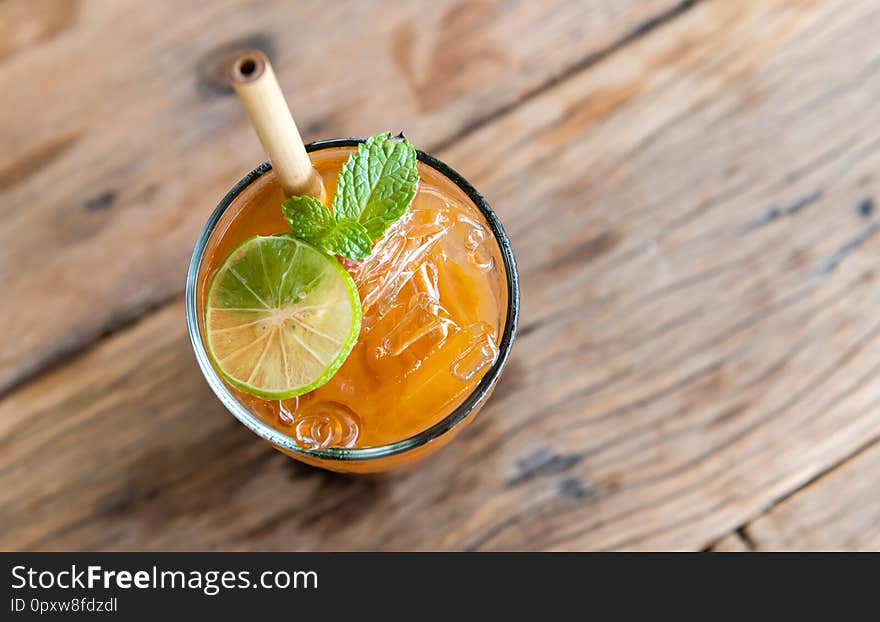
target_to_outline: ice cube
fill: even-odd
[[[464,381],[470,380],[484,368],[493,363],[498,353],[498,348],[495,342],[495,331],[487,322],[479,322],[469,326],[465,329],[469,342],[459,355],[453,360],[450,371],[455,378]]]
[[[386,234],[378,243],[372,255],[357,266],[352,267],[352,274],[361,295],[365,330],[367,331],[393,307],[401,291],[419,269],[424,260],[453,224],[444,199],[440,196],[434,197],[430,191],[420,192],[419,198],[408,211]]]
[[[321,449],[329,447],[350,448],[354,446],[360,433],[359,418],[353,410],[344,404],[333,401],[310,402],[293,414],[294,437],[298,445],[307,449]]]
[[[495,261],[488,242],[493,241],[493,237],[485,225],[463,214],[458,216],[458,225],[468,229],[464,236],[465,257],[469,265],[483,272],[490,270],[494,267]]]
[[[398,223],[398,228],[409,238],[427,238],[444,234],[453,224],[449,211],[449,204],[447,198],[435,190],[429,187],[423,187],[420,191],[417,199]]]
[[[439,278],[438,269],[436,263],[429,258],[421,265],[412,278],[413,287],[416,292],[427,294],[439,302],[440,301]]]
[[[448,336],[450,331],[459,328],[439,302],[438,298],[429,293],[421,292],[411,297],[406,310],[394,326],[386,332],[380,346],[375,351],[376,358],[387,356],[399,356],[417,342],[421,351],[429,351],[441,345]]]
[[[494,361],[497,354],[497,348],[494,341],[494,333],[489,324],[480,321],[465,328],[455,328],[439,346],[432,349],[422,360],[420,366],[410,365],[399,398],[403,402],[417,398],[427,409],[438,412],[446,411],[458,404],[472,387],[471,382]]]
[[[282,400],[277,402],[277,417],[279,424],[289,427],[293,425],[295,420],[295,414],[299,407],[299,397],[294,397],[288,400]]]

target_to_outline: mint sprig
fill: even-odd
[[[293,196],[282,204],[282,212],[290,226],[292,235],[334,254],[354,259],[363,259],[370,255],[373,242],[382,237],[387,229],[405,213],[415,195],[418,176],[416,150],[404,137],[393,137],[387,132],[369,138],[351,155],[339,174],[332,212],[317,199],[307,196]]]

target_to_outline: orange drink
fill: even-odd
[[[349,355],[328,381],[307,392],[289,398],[261,397],[225,378],[205,339],[210,289],[226,259],[254,236],[273,236],[289,229],[279,205],[287,198],[268,164],[253,171],[226,197],[208,223],[194,253],[187,287],[187,312],[194,349],[205,376],[225,405],[244,423],[283,452],[305,462],[339,471],[362,472],[381,471],[407,464],[444,444],[472,418],[495,386],[513,340],[518,309],[518,285],[512,253],[499,222],[480,195],[450,168],[429,156],[418,153],[418,186],[408,210],[374,242],[370,256],[362,259],[338,259],[355,284],[362,320]],[[327,197],[337,194],[336,178],[360,141],[343,139],[307,145],[311,162],[323,180]]]

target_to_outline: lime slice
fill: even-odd
[[[351,351],[359,333],[361,321],[361,307],[355,283],[336,259],[300,240],[281,235],[266,237],[259,236],[245,242],[229,255],[213,279],[207,296],[205,325],[208,350],[217,368],[230,383],[248,392],[263,398],[284,399],[308,392],[326,383],[337,371]]]

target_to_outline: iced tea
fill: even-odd
[[[404,216],[376,243],[371,256],[364,260],[340,259],[358,287],[363,316],[360,334],[352,352],[337,373],[324,385],[304,395],[284,400],[265,400],[227,384],[228,390],[253,413],[304,449],[379,447],[415,436],[447,417],[469,395],[496,359],[508,316],[508,279],[500,247],[483,214],[457,184],[429,165],[419,161],[418,193]],[[203,324],[204,301],[211,279],[222,262],[239,244],[255,236],[276,234],[288,228],[278,207],[285,198],[271,170],[251,183],[236,197],[210,237],[198,273],[198,316]],[[312,151],[310,156],[325,185],[327,195],[333,197],[338,172],[355,147],[339,146]]]

